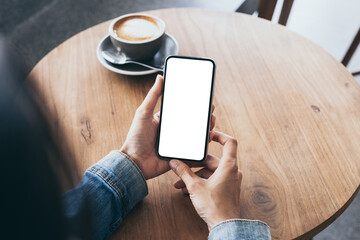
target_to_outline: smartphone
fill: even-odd
[[[176,159],[190,161],[202,161],[206,159],[210,126],[211,122],[212,98],[214,85],[215,65],[214,61],[210,59],[179,56],[170,56],[166,59],[164,71],[164,77],[159,126],[157,139],[156,152],[159,158],[171,160]]]

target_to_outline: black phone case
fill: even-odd
[[[215,70],[216,66],[214,61],[211,59],[207,58],[203,58],[184,56],[168,56],[165,61],[163,85],[162,94],[161,106],[160,111],[160,117],[159,126],[157,134],[156,147],[155,151],[157,156],[161,159],[166,160],[170,160],[175,159],[185,161],[197,162],[201,162],[205,160],[207,156],[208,143],[211,119],[212,104],[215,74]],[[173,157],[173,158],[162,156],[160,155],[158,149],[159,151],[160,132],[162,120],[162,110],[164,98],[164,93],[166,81],[166,73],[167,63],[170,58],[176,58],[191,59],[209,61],[213,64],[213,69],[210,94],[209,108],[207,126],[208,132],[207,130],[206,140],[203,159],[199,160],[187,159]]]

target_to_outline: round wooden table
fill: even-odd
[[[360,177],[360,88],[345,67],[317,45],[281,26],[243,14],[194,9],[168,9],[148,12],[165,20],[168,32],[178,40],[180,47],[180,55],[214,58],[217,66],[214,100],[217,121],[215,129],[229,134],[238,138],[238,162],[243,174],[241,212],[243,218],[262,220],[270,226],[273,239],[307,239],[318,233],[338,217],[352,201],[359,189]],[[109,22],[104,22],[74,36],[53,50],[37,64],[30,75],[40,87],[44,102],[56,117],[52,123],[66,138],[82,173],[111,150],[120,148],[125,139],[135,111],[154,82],[155,75],[134,77],[124,76],[108,71],[96,59],[96,46],[107,33]],[[178,178],[171,171],[148,182],[149,194],[129,216],[114,234],[111,239],[206,239],[208,234],[207,226],[197,215],[188,197],[172,187],[172,183]],[[219,156],[222,148],[211,142],[209,152]]]

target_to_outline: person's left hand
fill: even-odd
[[[154,178],[170,170],[168,161],[159,159],[155,152],[156,140],[159,124],[160,116],[159,112],[154,115],[154,109],[162,93],[163,77],[158,75],[154,84],[148,93],[143,102],[139,107],[136,112],[131,126],[124,144],[119,150],[129,156],[138,166],[146,179]],[[211,115],[211,124],[210,131],[215,127],[215,116]],[[211,131],[210,133],[209,142],[213,135]],[[213,104],[212,109],[212,113],[215,108]]]

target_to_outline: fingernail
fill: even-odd
[[[179,163],[179,161],[177,160],[171,160],[169,163],[171,168],[175,170]]]

